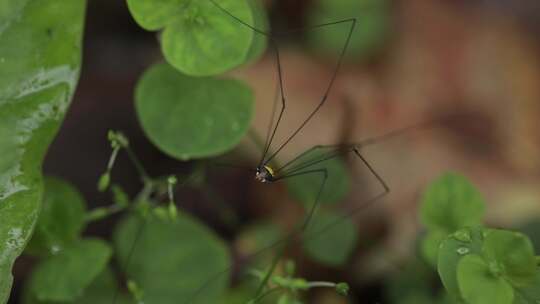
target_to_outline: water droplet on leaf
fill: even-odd
[[[465,254],[469,253],[469,249],[466,247],[460,247],[457,249],[457,253],[461,255],[465,255]]]
[[[456,240],[463,242],[469,242],[472,240],[470,232],[467,230],[463,229],[454,233],[453,236]]]

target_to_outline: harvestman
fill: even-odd
[[[285,33],[271,34],[249,24],[229,12],[213,0],[208,0],[218,9],[255,33],[267,37],[275,53],[278,79],[278,94],[281,98],[280,108],[277,118],[274,124],[276,111],[277,95],[275,100],[261,158],[254,171],[256,180],[263,183],[274,183],[288,178],[309,175],[319,175],[321,180],[317,195],[302,224],[292,233],[288,237],[262,249],[251,255],[248,259],[252,259],[263,252],[280,245],[286,245],[295,237],[303,233],[309,224],[319,204],[319,200],[328,178],[327,168],[311,168],[325,161],[351,153],[357,156],[382,187],[382,192],[367,201],[344,217],[350,217],[366,206],[388,194],[390,190],[389,186],[362,155],[359,150],[365,146],[374,144],[405,132],[425,126],[431,126],[433,122],[422,123],[394,131],[375,138],[371,138],[357,143],[332,145],[317,145],[301,153],[283,165],[276,167],[271,166],[270,162],[302,131],[326,102],[336,79],[348,47],[357,22],[356,18],[352,18],[316,25],[306,28],[292,30]],[[275,37],[301,31],[313,30],[341,24],[349,24],[346,40],[339,55],[338,60],[323,96],[316,106],[302,123],[272,152],[270,151],[276,133],[286,109],[286,98],[284,90],[280,52]],[[282,254],[278,252],[253,298],[260,297]],[[226,269],[212,277],[189,298],[182,303],[192,303],[203,290],[221,275],[230,269]],[[315,151],[321,151],[317,158],[306,161],[299,161],[305,156]],[[325,227],[316,234],[308,235],[307,238],[311,238],[336,225],[339,220]],[[125,267],[130,263],[128,258]]]

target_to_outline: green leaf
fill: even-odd
[[[391,9],[388,0],[315,0],[308,14],[310,24],[314,25],[334,22],[350,18],[357,18],[357,23],[351,39],[347,53],[348,57],[362,59],[370,56],[381,48],[389,36],[391,21]],[[344,45],[350,27],[350,23],[343,23],[341,24],[328,26],[314,30],[308,32],[310,43],[318,49],[335,55],[339,55]]]
[[[481,195],[471,183],[464,177],[460,175],[452,173],[447,173],[434,181],[428,187],[423,196],[420,214],[422,223],[430,229],[439,229],[447,233],[451,233],[465,226],[480,225],[484,210],[484,201]]]
[[[118,289],[118,285],[115,277],[112,271],[107,267],[84,291],[83,295],[70,302],[63,302],[61,303],[84,304],[110,303]],[[30,291],[28,284],[23,291],[22,304],[53,304],[59,302],[43,301],[37,300]],[[119,294],[116,300],[115,304],[129,304],[133,302],[128,297],[122,294]]]
[[[56,253],[69,244],[78,239],[85,225],[84,219],[85,213],[85,203],[83,197],[74,186],[61,179],[50,177],[46,177],[44,185],[45,187],[42,206],[42,210],[36,226],[31,240],[25,252],[41,255],[44,254]]]
[[[254,22],[254,27],[263,31],[267,32],[269,28],[269,22],[267,14],[265,9],[262,4],[260,0],[249,0],[247,1],[251,8]],[[260,58],[263,54],[267,47],[268,41],[267,36],[260,33],[254,32],[253,42],[247,54],[247,63],[253,62]]]
[[[328,177],[323,189],[319,202],[323,204],[328,204],[335,203],[343,199],[349,191],[350,187],[350,179],[345,165],[341,159],[337,158],[332,158],[307,167],[303,171],[311,171],[319,169],[326,169]],[[294,198],[303,203],[306,208],[310,210],[315,202],[323,181],[323,173],[310,173],[285,179],[289,191]],[[314,150],[311,152],[307,153],[294,162],[290,167],[291,170],[298,166],[301,167],[315,161],[322,160],[329,151]]]
[[[519,304],[540,303],[540,268],[536,267],[536,275],[534,281],[527,285],[523,286],[515,287],[515,299],[514,304]]]
[[[145,220],[135,216],[130,216],[121,222],[114,233],[114,239],[119,262],[124,266],[132,248],[135,248],[131,257],[127,270],[126,276],[133,281],[142,289],[144,302],[157,304],[176,303],[181,299],[195,304],[204,303],[218,303],[229,281],[229,272],[226,267],[229,266],[230,260],[225,244],[204,226],[184,213],[180,213],[176,221],[162,221],[150,216]]]
[[[511,282],[514,286],[521,286],[526,285],[534,281],[537,272],[536,265],[536,261],[532,244],[528,238],[524,234],[502,230],[490,230],[485,237],[484,244],[482,249],[483,255],[492,265],[500,270],[506,279]]]
[[[82,296],[84,291],[105,268],[111,256],[112,251],[108,244],[103,241],[95,239],[86,239],[66,248],[58,254],[47,258],[36,267],[32,275],[30,283],[30,292],[38,301],[72,301]]]
[[[437,264],[439,248],[440,244],[448,235],[447,233],[437,230],[428,231],[427,235],[422,238],[421,245],[421,251],[422,255],[427,262],[436,269]]]
[[[196,76],[205,76],[219,74],[243,64],[250,51],[254,37],[254,32],[214,5],[212,1],[150,0],[128,0],[128,6],[136,21],[145,29],[154,30],[164,29],[161,41],[163,54],[170,64],[185,74]],[[237,18],[250,25],[255,24],[252,9],[246,0],[214,0],[224,9]]]
[[[394,275],[390,276],[388,281],[385,285],[387,303],[420,304],[426,303],[427,304],[442,303],[442,300],[438,299],[433,291],[433,283],[436,279],[436,275],[426,262],[418,258],[413,258],[396,273]]]
[[[48,146],[56,133],[73,94],[79,74],[82,30],[85,4],[83,0],[58,1],[52,0],[31,1],[27,0],[2,1],[0,8],[0,156],[0,253],[0,303],[4,303],[9,295],[12,278],[11,271],[14,260],[22,251],[31,234],[38,217],[42,191],[41,163]]]
[[[182,12],[186,10],[186,6],[189,1],[183,0],[127,0],[128,7],[133,17],[140,26],[145,29],[151,31],[158,30],[173,22],[176,19],[182,17]]]
[[[333,212],[320,210],[316,214],[308,226],[305,233],[305,239],[303,244],[307,254],[315,260],[325,265],[332,266],[340,266],[344,264],[351,255],[356,245],[358,238],[357,228],[351,220]]]
[[[459,262],[457,270],[457,276],[460,289],[464,299],[470,304],[511,304],[514,297],[514,292],[512,286],[505,281],[502,277],[493,275],[490,271],[490,268],[483,258],[475,254],[464,256]]]
[[[243,83],[235,80],[211,78],[196,78],[183,75],[166,64],[160,64],[152,67],[145,73],[137,85],[136,92],[136,108],[139,119],[146,134],[153,143],[164,152],[181,160],[214,156],[231,149],[237,144],[248,130],[253,111],[253,94],[249,87]]]
[[[441,242],[438,255],[438,260],[437,269],[442,282],[446,290],[453,298],[458,300],[462,298],[458,284],[457,273],[458,264],[463,257],[470,254],[475,254],[479,255],[482,253],[483,235],[486,231],[486,229],[479,227],[474,227],[472,228],[463,228],[448,236],[446,239]],[[463,235],[468,235],[468,238],[464,238]]]
[[[243,255],[248,256],[257,252],[274,244],[283,238],[284,234],[280,227],[272,223],[268,222],[262,222],[250,226],[243,230],[238,237],[235,242],[237,250]]]

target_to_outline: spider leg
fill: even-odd
[[[351,18],[300,28],[295,29],[273,35],[263,30],[253,26],[232,14],[213,0],[207,0],[224,13],[232,18],[244,26],[252,30],[256,33],[264,36],[268,38],[271,46],[275,53],[278,77],[279,90],[281,97],[281,106],[275,126],[273,123],[273,113],[270,125],[273,131],[267,133],[267,137],[265,140],[265,147],[260,161],[258,166],[267,165],[289,142],[293,140],[315,115],[327,100],[339,72],[357,22],[356,18]],[[280,144],[276,150],[267,157],[276,133],[284,114],[286,107],[286,99],[283,82],[283,75],[281,63],[281,57],[278,44],[275,37],[288,35],[295,32],[319,29],[323,27],[340,25],[341,24],[350,24],[345,41],[332,75],[323,96],[315,108],[310,112],[305,120],[286,138],[284,142]]]
[[[274,182],[297,176],[312,174],[321,174],[322,178],[320,186],[315,200],[301,226],[286,237],[286,240],[282,250],[278,251],[275,256],[269,269],[266,273],[259,286],[253,298],[253,299],[257,299],[263,292],[279,261],[282,257],[287,246],[294,238],[298,234],[302,234],[305,230],[309,224],[319,205],[320,201],[320,197],[326,183],[328,176],[328,171],[324,168],[316,169],[303,171],[282,176],[275,179]]]

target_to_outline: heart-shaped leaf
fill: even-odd
[[[243,64],[248,56],[255,36],[254,31],[241,24],[236,18],[247,24],[254,25],[254,20],[252,8],[245,0],[216,0],[194,1],[168,0],[128,0],[128,6],[136,21],[144,28],[148,30],[155,30],[164,29],[161,41],[163,54],[170,64],[185,74],[197,76],[206,76],[219,74]]]
[[[228,79],[190,77],[182,74],[167,64],[160,64],[152,67],[143,75],[136,88],[136,108],[139,119],[146,134],[153,143],[165,153],[182,160],[214,156],[231,149],[237,144],[248,130],[253,111],[253,94],[250,88],[240,81]]]

